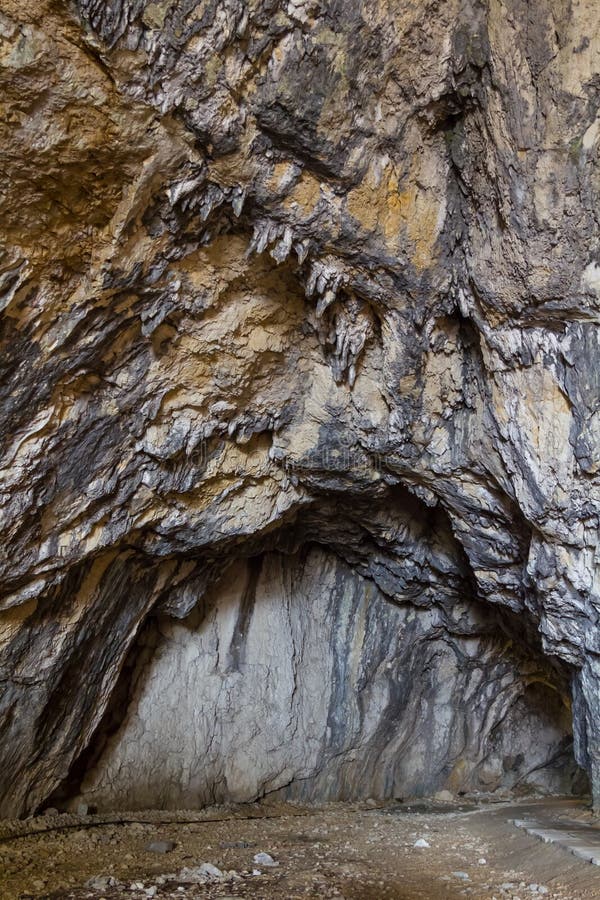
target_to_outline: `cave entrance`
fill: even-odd
[[[256,800],[267,795],[304,801],[406,798],[448,790],[456,794],[484,793],[579,792],[586,784],[573,760],[568,687],[542,657],[518,649],[497,626],[497,612],[474,602],[459,603],[451,619],[445,606],[393,604],[372,580],[363,577],[338,555],[320,545],[309,544],[290,554],[272,551],[236,561],[183,621],[155,614],[140,635],[103,723],[61,793],[75,803],[82,799],[100,809],[193,808],[215,803]]]

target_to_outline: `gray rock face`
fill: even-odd
[[[5,0],[0,18],[0,87],[3,91],[0,301],[0,815],[29,814],[75,777],[122,704],[124,687],[152,620],[167,634],[136,703],[151,697],[154,670],[194,679],[185,657],[210,639],[197,617],[219,580],[239,572],[244,560],[277,551],[295,558],[309,543],[340,559],[335,590],[319,586],[301,566],[300,587],[277,594],[290,615],[309,582],[323,633],[316,643],[327,667],[345,658],[334,642],[341,626],[332,597],[371,597],[377,608],[373,657],[403,667],[407,710],[416,710],[421,692],[429,698],[423,719],[441,705],[445,682],[435,664],[427,689],[413,646],[452,645],[473,626],[507,635],[537,670],[545,653],[549,681],[565,699],[570,681],[576,756],[589,773],[600,803],[599,489],[600,309],[598,106],[600,51],[595,0],[404,2],[281,0],[186,2],[78,0],[67,6]],[[364,748],[364,778],[376,777],[370,752],[388,753],[387,776],[437,787],[458,751],[451,730],[471,721],[464,783],[480,780],[492,736],[486,716],[497,690],[493,673],[508,661],[489,645],[475,703],[465,683],[465,666],[455,662],[430,769],[402,760],[404,717],[394,708],[398,732],[372,742],[368,713],[340,739]],[[531,722],[543,713],[516,658],[510,664],[512,724],[496,735],[500,746],[529,733],[522,773],[538,751],[531,746]],[[346,796],[352,790],[317,732],[305,737],[307,789],[328,793],[324,771]],[[255,574],[239,605],[226,682],[243,664]],[[179,781],[170,781],[169,797],[202,791],[187,743]],[[257,767],[243,790],[262,792],[277,774]],[[542,765],[565,730],[559,715],[548,728]],[[279,625],[276,636],[296,654],[300,639]],[[126,720],[114,759],[131,753]],[[370,673],[364,683],[391,690],[390,681]],[[324,684],[321,716],[338,688]],[[372,712],[382,728],[388,713],[378,700]],[[215,698],[215,685],[206,677],[206,702]],[[267,740],[284,732],[277,716]],[[147,766],[160,757],[153,737]],[[309,701],[298,702],[299,729]]]
[[[456,791],[514,788],[571,792],[575,769],[570,752],[570,717],[559,692],[548,686],[548,668],[508,647],[505,638],[493,633],[485,613],[459,604],[449,612],[455,625],[451,630],[439,610],[392,606],[372,583],[360,577],[334,556],[314,548],[302,556],[289,557],[273,554],[235,565],[219,588],[209,594],[202,609],[183,623],[162,619],[156,634],[144,642],[159,645],[140,672],[121,727],[108,740],[99,758],[83,779],[81,794],[102,808],[190,808],[215,802],[248,801],[273,793],[298,800],[385,798],[432,793],[445,785]]]

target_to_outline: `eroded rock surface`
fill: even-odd
[[[270,794],[303,801],[424,795],[447,787],[454,791],[539,790],[570,793],[577,777],[571,754],[570,715],[547,667],[515,650],[500,630],[493,628],[485,609],[466,608],[461,602],[444,610],[393,606],[372,583],[355,574],[338,558],[315,549],[294,558],[271,553],[234,566],[226,580],[185,623],[163,618],[157,632],[145,634],[139,659],[150,659],[130,680],[136,686],[122,724],[102,749],[101,734],[96,740],[95,757],[81,785],[82,796],[98,809],[167,807],[188,809],[217,802],[248,801]]]
[[[0,79],[2,94],[1,418],[0,811],[7,816],[35,811],[68,778],[98,729],[148,616],[193,617],[214,583],[237,560],[316,543],[344,560],[350,592],[357,573],[402,611],[381,612],[404,620],[417,607],[423,626],[456,605],[487,604],[490,624],[547,658],[557,691],[572,680],[575,748],[600,797],[600,671],[598,633],[598,452],[600,260],[598,256],[599,27],[595,0],[527,2],[314,0],[80,1],[67,5],[3,0],[0,22]]]

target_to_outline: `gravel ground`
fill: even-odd
[[[576,859],[557,846],[543,845],[509,822],[531,810],[558,819],[590,820],[585,808],[570,804],[526,803],[478,804],[408,803],[379,806],[368,804],[332,804],[316,807],[268,804],[190,813],[133,813],[112,817],[46,816],[24,822],[0,824],[0,899],[9,900],[28,897],[79,900],[167,898],[294,898],[317,897],[368,900],[465,897],[509,900],[542,897],[570,900],[600,897],[600,869]],[[174,849],[164,852],[149,851],[148,844],[159,841],[175,843]],[[258,853],[268,853],[278,865],[253,862]]]

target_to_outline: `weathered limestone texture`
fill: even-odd
[[[281,572],[298,572],[298,589],[260,589],[274,617],[288,613],[310,635],[312,609],[323,633],[313,638],[327,665],[352,654],[328,643],[341,627],[331,606],[338,595],[378,608],[374,657],[406,668],[398,682],[411,685],[407,717],[425,695],[424,720],[438,710],[434,760],[417,763],[402,742],[408,721],[395,709],[398,731],[374,740],[370,728],[384,729],[387,712],[376,699],[355,733],[323,735],[321,724],[268,769],[231,777],[232,791],[250,794],[289,784],[291,793],[330,796],[361,794],[378,777],[369,753],[383,753],[387,792],[442,784],[459,753],[452,729],[470,721],[461,783],[476,784],[487,764],[498,667],[506,666],[514,699],[532,674],[517,659],[525,653],[564,699],[571,683],[574,745],[600,805],[600,592],[598,547],[600,500],[600,166],[600,17],[596,0],[109,0],[0,0],[1,163],[0,223],[0,816],[29,814],[72,779],[122,702],[122,682],[153,620],[166,632],[138,699],[142,706],[160,666],[191,680],[186,654],[226,620],[199,620],[199,610],[221,580],[264,553],[302,554],[307,543],[323,547],[337,586],[290,561]],[[506,659],[497,644],[478,645],[477,703],[470,702],[463,663],[445,681],[436,662],[429,688],[412,645],[431,629],[432,647],[457,647],[456,611],[462,603],[464,623],[487,616],[487,629],[512,638],[518,657]],[[530,723],[541,717],[548,689],[497,732],[499,758],[513,741],[525,757],[518,775],[548,761],[565,728],[558,707],[543,748],[534,747]],[[170,775],[167,798],[220,795],[235,735],[225,734],[212,785],[197,782],[190,744]],[[130,759],[128,721],[122,748],[107,749],[96,788],[112,801],[143,802],[144,786],[116,787],[110,760]],[[337,739],[358,744],[364,761],[329,763]],[[185,716],[205,717],[221,735],[223,708],[191,707]],[[202,697],[214,698],[214,676],[207,678]],[[236,641],[247,648],[243,620]],[[365,675],[370,690],[386,683]],[[299,645],[277,629],[291,651]]]
[[[318,800],[418,795],[446,788],[459,791],[517,788],[570,792],[573,786],[569,709],[557,691],[548,685],[548,668],[511,650],[510,642],[492,634],[487,617],[478,609],[455,608],[454,633],[448,630],[440,610],[393,607],[372,583],[363,579],[335,557],[313,548],[302,558],[268,554],[236,565],[223,586],[210,594],[196,616],[183,623],[162,619],[157,634],[144,642],[152,650],[151,661],[134,680],[138,685],[123,726],[110,738],[98,765],[85,776],[81,797],[99,808],[193,807],[214,802],[251,800],[276,791],[293,799]]]

